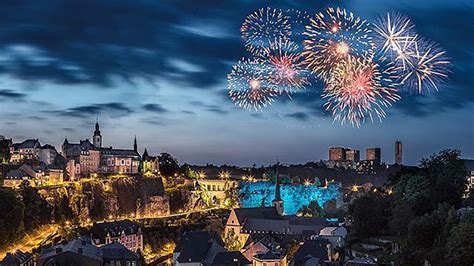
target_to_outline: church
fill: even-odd
[[[138,152],[136,136],[133,143],[133,149],[116,149],[112,147],[102,147],[103,140],[100,129],[100,126],[97,120],[92,138],[92,144],[89,139],[81,140],[77,143],[70,143],[66,137],[61,147],[61,153],[67,160],[67,172],[72,179],[89,176],[91,174],[139,174],[142,169],[142,158]],[[158,172],[158,164],[157,157],[150,157],[146,151],[147,166],[152,165],[154,172]],[[153,163],[148,160],[153,160]]]

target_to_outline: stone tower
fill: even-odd
[[[400,165],[402,165],[402,142],[398,140],[395,143],[395,164]]]
[[[95,148],[101,148],[102,146],[102,139],[101,132],[100,132],[98,120],[97,120],[95,125],[95,129],[93,137],[93,144]]]
[[[276,179],[275,196],[274,200],[272,202],[272,206],[275,207],[275,208],[279,215],[283,215],[283,210],[284,212],[283,205],[283,200],[281,199],[280,184],[280,179],[278,171],[279,162],[277,162],[276,169]]]

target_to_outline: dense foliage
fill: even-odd
[[[474,239],[473,223],[474,219],[461,219],[458,210],[462,204],[466,186],[466,170],[463,162],[460,158],[460,152],[456,150],[444,150],[424,160],[422,159],[418,168],[403,168],[389,178],[389,183],[385,189],[374,189],[365,195],[353,201],[349,208],[349,213],[353,221],[354,237],[363,238],[385,235],[392,235],[399,236],[401,240],[400,264],[405,265],[421,265],[426,261],[433,265],[472,265],[474,261],[473,243]],[[468,198],[465,202],[470,202]]]

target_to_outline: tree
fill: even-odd
[[[185,163],[180,167],[180,171],[184,176],[185,178],[190,179],[198,179],[198,174],[194,171],[192,170],[189,164]]]
[[[447,202],[449,205],[460,206],[462,201],[462,197],[465,191],[467,179],[466,178],[466,171],[464,163],[460,158],[460,150],[447,150],[443,150],[427,159],[423,159],[420,164],[424,176],[425,176],[430,180],[431,186],[431,196],[432,206],[435,208],[441,203]]]
[[[460,223],[451,229],[449,238],[447,240],[445,257],[446,261],[449,265],[461,265],[459,266],[468,265],[474,265],[474,224],[464,223]]]
[[[397,200],[397,205],[411,206],[411,208],[415,214],[415,215],[419,216],[432,211],[431,202],[431,187],[430,180],[424,176],[418,175],[403,175],[395,187],[395,197]]]
[[[229,230],[223,241],[224,241],[225,247],[230,251],[240,251],[240,248],[241,250],[243,244],[241,242],[238,237],[233,230]]]
[[[51,216],[50,217],[51,210],[46,200],[39,194],[37,189],[30,186],[25,181],[21,186],[18,192],[20,196],[24,206],[24,226],[26,230],[33,230],[42,225],[49,223]]]
[[[2,188],[0,188],[0,246],[5,246],[5,245],[13,242],[23,231],[24,206],[23,203],[13,190]]]
[[[298,210],[298,214],[302,216],[309,217],[320,217],[323,215],[323,211],[322,209],[317,202],[318,201],[311,201],[308,205],[304,205]]]
[[[349,214],[352,218],[356,235],[363,238],[368,237],[380,235],[384,230],[388,229],[388,221],[391,216],[390,201],[383,195],[373,191],[370,191],[365,195],[353,201],[353,202],[349,207]]]
[[[171,155],[167,153],[162,153],[158,156],[159,160],[159,165],[161,174],[166,177],[170,177],[172,176],[179,171],[179,167],[177,159],[175,158]]]

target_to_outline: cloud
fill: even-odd
[[[27,95],[23,93],[18,92],[11,90],[0,90],[0,101],[1,99],[10,100],[23,100]]]
[[[158,113],[164,113],[168,112],[168,110],[160,105],[155,103],[151,104],[146,104],[142,106],[142,110],[143,109],[147,111]]]
[[[309,118],[308,114],[307,114],[303,112],[293,112],[295,113],[286,114],[286,117],[292,118],[300,121],[307,121]]]
[[[134,111],[122,103],[115,102],[111,102],[107,103],[96,104],[81,106],[70,108],[64,110],[46,111],[44,112],[55,114],[59,116],[67,117],[86,118],[90,118],[91,116],[108,115],[112,117],[123,116],[129,115]]]

